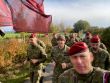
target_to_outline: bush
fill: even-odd
[[[27,44],[21,41],[21,42],[16,39],[6,39],[0,43],[0,69],[7,69],[7,68],[12,66],[15,62],[21,62],[22,60],[22,58],[23,60],[26,54]]]
[[[103,32],[102,37],[101,35],[103,43],[107,46],[108,51],[110,52],[110,27],[106,28]]]

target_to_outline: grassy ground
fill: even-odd
[[[12,68],[10,71],[7,71],[10,73],[6,74],[8,73],[4,74],[0,74],[3,76],[0,77],[0,81],[4,83],[23,83],[26,78],[28,77],[29,73],[29,68],[27,68],[26,64],[25,66],[21,67],[23,66],[19,67]]]

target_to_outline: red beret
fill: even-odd
[[[36,35],[35,33],[32,33],[29,38],[33,38],[37,36]]]
[[[70,47],[69,53],[68,51],[69,55],[70,56],[78,53],[85,52],[88,48],[87,44],[83,42],[78,42],[74,44]]]
[[[90,41],[92,42],[90,43],[99,43],[100,41],[100,39],[98,35],[96,35],[92,37]]]

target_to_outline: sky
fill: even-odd
[[[44,0],[45,13],[51,15],[52,15],[52,20],[53,18],[52,22],[56,24],[57,23],[63,23],[66,25],[64,26],[69,26],[73,27],[74,23],[75,23],[80,20],[84,20],[89,22],[91,26],[106,27],[110,26],[110,0]]]

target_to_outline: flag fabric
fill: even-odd
[[[110,72],[105,72],[104,75],[104,79],[103,77],[104,82],[102,83],[110,83]]]
[[[43,1],[45,0],[36,0],[38,1],[32,0],[22,0],[22,2],[25,2],[23,3],[32,9],[36,10],[38,13],[43,14],[44,14],[44,10]]]
[[[11,10],[12,17],[13,21],[13,26],[15,31],[18,32],[33,32],[31,33],[36,32],[43,32],[41,33],[47,32],[49,31],[49,27],[51,23],[52,19],[52,16],[50,15],[46,15],[44,12],[43,1],[45,0],[6,0]]]
[[[13,25],[12,21],[11,12],[7,4],[4,0],[0,0],[0,27],[3,26],[12,26]]]

